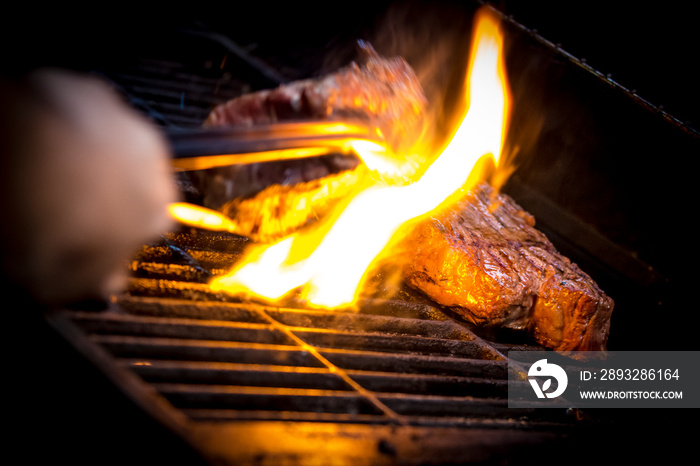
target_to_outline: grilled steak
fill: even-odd
[[[404,272],[405,281],[438,303],[452,308],[475,324],[494,325],[526,330],[543,346],[562,351],[605,351],[614,302],[578,266],[559,253],[545,235],[534,227],[534,218],[506,195],[497,193],[488,184],[480,184],[457,205],[445,212],[421,223],[407,240],[412,247]]]
[[[333,117],[356,118],[369,121],[380,128],[398,153],[407,139],[412,140],[421,132],[423,114],[427,101],[422,88],[413,70],[407,62],[400,57],[388,58],[379,56],[370,44],[362,41],[358,43],[361,56],[359,62],[354,62],[332,74],[318,78],[298,81],[272,89],[240,96],[214,108],[202,125],[209,127],[269,123],[282,120],[307,119],[327,119]]]
[[[387,58],[379,56],[369,44],[360,41],[360,59],[334,73],[319,78],[303,80],[283,85],[277,88],[246,94],[215,107],[202,125],[208,127],[258,124],[284,120],[350,118],[366,121],[380,129],[387,140],[397,153],[415,141],[423,131],[424,113],[427,102],[421,86],[413,70],[406,61],[399,57]],[[274,199],[268,199],[269,194],[278,199],[282,190],[287,198],[298,196],[297,202],[288,198],[283,203],[296,209],[295,225],[301,225],[314,218],[330,204],[330,199],[323,199],[323,206],[313,205],[318,196],[313,196],[311,191],[318,189],[317,179],[355,169],[358,165],[358,159],[340,155],[330,155],[324,157],[211,169],[193,173],[193,183],[202,195],[202,202],[207,207],[220,210],[236,220],[239,213],[249,210],[246,206],[280,204]],[[288,229],[276,230],[282,223],[269,216],[257,222],[241,221],[241,234],[253,237],[272,239],[283,236]],[[333,186],[333,198],[339,199],[353,185],[340,178]],[[294,189],[281,188],[264,189],[275,185],[290,187]]]

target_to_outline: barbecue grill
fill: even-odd
[[[528,463],[551,460],[581,463],[608,458],[629,459],[650,457],[669,460],[684,449],[689,431],[677,426],[686,413],[659,411],[650,413],[543,408],[511,409],[507,403],[508,350],[542,349],[517,332],[478,328],[411,291],[400,287],[389,300],[367,295],[358,312],[326,311],[245,303],[211,291],[205,284],[234,265],[249,240],[235,235],[181,227],[144,246],[127,265],[132,277],[127,290],[111,300],[46,311],[46,320],[22,322],[20,341],[43,337],[55,352],[26,350],[28,361],[46,361],[43,372],[22,362],[28,390],[22,400],[42,409],[31,414],[32,422],[19,424],[34,442],[48,446],[47,456],[107,460],[223,464],[399,464]],[[677,257],[666,257],[672,234],[661,225],[643,222],[650,208],[671,219],[681,207],[637,189],[656,171],[671,177],[671,168],[638,165],[639,179],[623,171],[653,144],[653,149],[689,155],[698,152],[698,132],[508,17],[504,18],[510,35],[509,70],[517,104],[510,134],[521,143],[534,131],[532,118],[556,112],[557,120],[539,120],[538,137],[520,153],[518,172],[502,188],[536,217],[539,226],[560,250],[588,271],[615,300],[610,349],[692,349],[694,317],[678,313],[679,282],[688,268],[676,269]],[[194,22],[182,28],[158,28],[155,40],[139,42],[139,52],[100,61],[90,70],[112,83],[133,106],[169,133],[199,127],[213,105],[243,93],[297,79],[319,69],[324,60],[268,49],[265,41],[255,50],[243,46],[249,38]],[[667,442],[672,451],[633,452],[637,444],[651,440]],[[197,195],[183,178],[179,180],[183,197],[196,203]],[[590,131],[569,140],[561,131],[570,125]],[[624,212],[610,212],[610,207],[630,203]],[[338,46],[347,38],[337,35],[328,43]],[[656,186],[656,194],[666,188],[663,179]],[[599,193],[605,203],[589,201]],[[571,185],[572,170],[581,182]],[[472,10],[466,6],[464,25]],[[303,37],[294,45],[303,50]]]

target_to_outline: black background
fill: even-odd
[[[700,71],[697,65],[699,45],[697,6],[692,2],[678,2],[572,1],[539,0],[535,1],[501,1],[502,10],[527,27],[537,29],[540,34],[551,42],[560,43],[563,49],[579,58],[585,58],[590,65],[631,90],[637,90],[640,96],[657,106],[662,105],[667,111],[683,121],[690,121],[696,128],[700,123]]]
[[[238,33],[242,28],[272,40],[291,42],[310,39],[321,41],[375,26],[375,20],[387,7],[420,9],[446,5],[450,7],[475,4],[471,1],[403,1],[306,2],[199,2],[156,10],[128,4],[81,7],[52,7],[32,8],[19,6],[15,14],[5,14],[0,26],[4,57],[0,62],[0,71],[16,74],[34,66],[54,64],[78,67],[101,60],[113,60],[138,48],[143,36],[156,37],[162,28],[199,19],[206,24]],[[577,57],[586,59],[589,64],[629,89],[633,89],[654,105],[661,105],[678,119],[700,125],[700,98],[698,87],[700,76],[696,63],[698,59],[697,6],[692,2],[672,1],[658,2],[605,1],[501,0],[490,3],[528,28],[535,29],[545,38]]]

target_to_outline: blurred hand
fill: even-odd
[[[0,248],[3,274],[46,305],[58,305],[74,301],[103,297],[121,289],[125,283],[127,261],[140,245],[168,229],[171,221],[165,206],[177,198],[169,165],[168,147],[158,131],[138,113],[124,104],[106,84],[94,78],[65,71],[47,69],[32,73],[21,83],[0,81],[0,146],[1,200],[3,212]]]

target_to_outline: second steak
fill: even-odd
[[[545,235],[534,227],[534,218],[506,195],[497,193],[488,184],[481,184],[455,207],[420,224],[409,239],[412,250],[404,272],[406,282],[440,304],[452,308],[475,324],[494,325],[526,330],[543,346],[562,351],[605,351],[608,338],[613,302],[585,272],[557,251]]]

